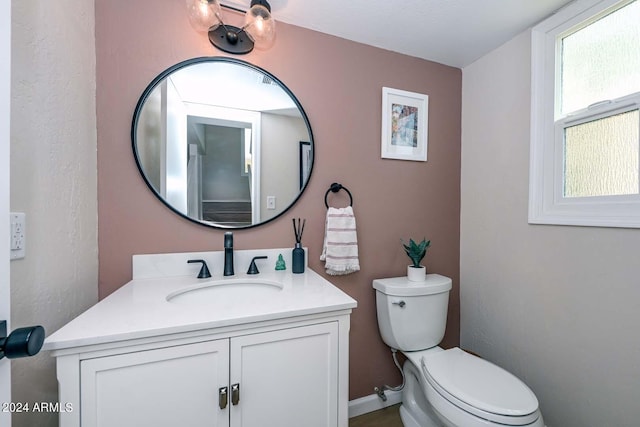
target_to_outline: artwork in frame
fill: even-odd
[[[382,93],[382,123],[381,158],[419,161],[427,161],[428,133],[428,95],[384,87]]]
[[[310,170],[312,163],[312,155],[311,146],[310,142],[300,141],[299,148],[299,163],[300,167],[299,178],[299,185],[301,190],[305,186],[310,174]]]

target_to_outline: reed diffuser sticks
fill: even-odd
[[[296,243],[300,244],[301,242],[303,232],[306,221],[306,219],[302,220],[302,224],[300,218],[297,218],[297,225],[296,223],[296,219],[294,218],[292,219],[294,232]]]

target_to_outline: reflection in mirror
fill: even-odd
[[[206,225],[225,228],[246,228],[267,222],[277,217],[294,204],[304,190],[313,166],[313,138],[307,117],[295,96],[275,77],[262,69],[235,58],[195,58],[176,65],[161,73],[145,90],[136,108],[132,129],[133,150],[140,172],[155,195],[174,211],[191,220]]]

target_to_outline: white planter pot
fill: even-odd
[[[414,267],[410,265],[407,268],[407,277],[409,281],[420,282],[425,281],[426,279],[426,266]]]

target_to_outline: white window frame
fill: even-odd
[[[577,0],[539,24],[532,29],[531,98],[531,128],[529,206],[529,224],[540,224],[640,228],[640,195],[581,197],[563,197],[563,131],[567,124],[572,125],[636,109],[640,104],[640,92],[608,102],[598,102],[575,114],[562,118],[555,117],[555,91],[559,90],[559,83],[556,79],[559,54],[556,39],[579,25],[586,26],[610,11],[632,1],[626,0]]]

